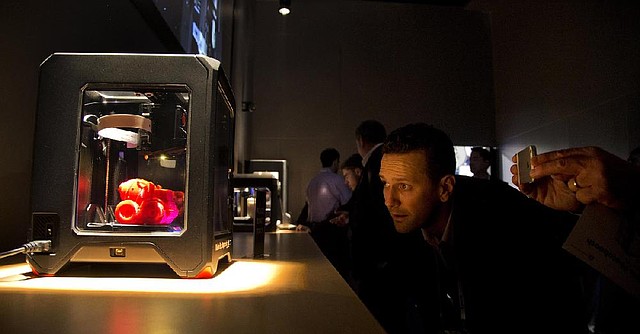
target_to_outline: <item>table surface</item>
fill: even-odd
[[[31,277],[27,264],[8,265],[0,267],[0,333],[11,333],[192,333],[385,333],[381,327],[320,251],[307,233],[269,233],[265,235],[265,259],[251,259],[251,233],[234,233],[234,260],[228,267],[211,279],[197,279],[121,277],[83,277],[79,276],[51,277]]]

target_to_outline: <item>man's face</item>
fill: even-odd
[[[354,191],[359,182],[361,170],[357,169],[345,168],[346,169],[342,169],[342,174],[345,180],[346,185],[348,186],[351,191]]]
[[[489,166],[489,162],[482,157],[479,152],[472,152],[469,159],[470,163],[470,168],[471,172],[475,174],[479,172],[486,171]]]
[[[422,227],[427,227],[435,223],[433,218],[441,203],[438,196],[438,183],[434,183],[427,175],[427,163],[424,151],[415,151],[414,152],[395,154],[384,154],[381,163],[380,176],[384,184],[384,191],[385,203],[393,219],[396,230],[401,233],[406,233]]]

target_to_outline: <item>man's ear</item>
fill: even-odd
[[[358,168],[354,168],[353,170],[355,174],[359,177],[360,177],[362,173],[362,169]]]
[[[453,192],[455,185],[456,180],[455,179],[454,175],[446,175],[440,179],[439,187],[439,191],[438,195],[441,202],[445,203],[448,202]]]

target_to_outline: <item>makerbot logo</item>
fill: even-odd
[[[227,240],[215,244],[214,249],[215,247],[215,251],[218,251],[224,249],[230,248],[231,244],[231,240]]]

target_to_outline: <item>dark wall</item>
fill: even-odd
[[[39,65],[52,52],[151,52],[166,53],[168,50],[129,0],[94,0],[90,1],[74,0],[35,0],[31,1],[0,1],[0,118],[0,185],[3,190],[0,196],[0,250],[13,249],[26,241],[27,230],[30,223],[29,196],[32,150],[33,144]],[[21,260],[17,257],[12,261]]]
[[[494,121],[495,117],[491,61],[491,46],[488,16],[484,13],[456,8],[382,2],[306,0],[293,2],[290,15],[283,17],[277,13],[277,1],[257,2],[255,32],[255,70],[253,86],[256,111],[249,115],[249,159],[286,159],[288,163],[289,210],[295,218],[304,204],[306,184],[320,168],[319,153],[326,147],[336,147],[344,159],[356,151],[354,130],[361,121],[372,118],[383,122],[389,131],[411,122],[424,121],[445,129],[459,145],[495,145]]]
[[[629,1],[520,1],[474,0],[467,7],[487,13],[491,19],[496,106],[496,136],[502,155],[502,170],[507,171],[511,163],[511,157],[516,151],[529,144],[536,144],[541,152],[573,146],[600,146],[625,159],[633,148],[640,145],[640,37],[640,3]],[[502,178],[511,182],[509,172]]]

